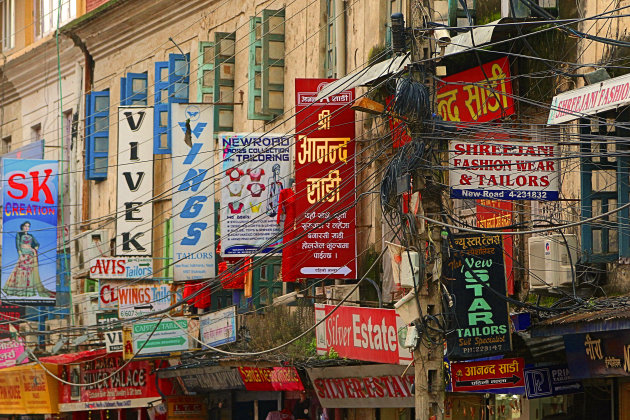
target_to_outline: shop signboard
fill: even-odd
[[[477,200],[476,210],[478,227],[486,229],[495,228],[502,228],[512,225],[513,221],[513,201],[489,200]],[[503,235],[504,257],[505,269],[507,280],[507,289],[509,296],[515,293],[514,283],[513,260],[513,235]]]
[[[126,286],[121,286],[118,290],[118,311],[120,319],[132,318],[145,315],[149,315],[156,312],[168,309],[172,304],[172,296],[170,284],[161,284],[151,283],[147,284]]]
[[[457,298],[453,333],[447,335],[448,359],[474,358],[494,354],[509,352],[511,348],[510,322],[507,301],[496,295],[506,296],[506,283],[502,240],[500,235],[480,234],[456,234],[449,236],[451,255],[445,266],[444,274],[448,291]]]
[[[524,375],[527,397],[529,399],[541,398],[551,396],[583,392],[583,387],[581,382],[572,378],[568,365],[557,365],[555,366],[525,368]]]
[[[25,305],[56,305],[57,264],[58,181],[58,162],[50,160],[35,160],[3,159],[2,193],[4,206],[2,216],[3,227],[2,240],[2,258],[1,285],[3,302]]]
[[[0,337],[5,336],[10,333],[10,326],[14,326],[15,328],[19,330],[19,325],[16,321],[24,317],[25,313],[25,307],[23,306],[12,305],[2,302],[0,305]]]
[[[275,367],[271,368],[251,367],[239,367],[238,370],[246,390],[251,391],[303,391],[304,387],[297,371],[294,367]]]
[[[470,362],[451,362],[451,370],[452,392],[461,392],[480,391],[488,389],[506,389],[505,393],[509,393],[509,388],[524,387],[524,360],[521,358],[510,358],[506,359],[478,361]]]
[[[99,280],[99,290],[98,305],[100,310],[105,311],[114,310],[118,311],[118,289],[123,286],[127,284],[126,282],[107,280]]]
[[[630,74],[617,77],[568,91],[555,96],[552,101],[548,118],[547,124],[558,124],[570,121],[586,116],[592,115],[615,108],[630,101]]]
[[[373,407],[386,408],[392,407],[396,408],[415,407],[414,394],[412,390],[415,374],[401,365],[374,365],[352,366],[317,368],[306,368],[313,385],[319,401],[324,408],[369,408]]]
[[[296,126],[295,191],[296,221],[295,228],[285,226],[285,243],[295,239],[293,250],[295,257],[287,262],[295,269],[295,277],[320,278],[356,278],[355,193],[355,112],[350,107],[355,98],[354,89],[343,91],[318,102],[315,101],[319,91],[336,79],[295,79],[296,99]]]
[[[626,331],[608,331],[577,334],[570,334],[564,335],[564,339],[567,361],[573,379],[622,376],[630,376],[630,334]]]
[[[5,368],[17,365],[16,364],[16,360],[23,354],[25,350],[24,341],[20,338],[16,340],[11,339],[7,338],[8,339],[0,339],[0,368]],[[27,358],[22,362],[28,362],[28,358]]]
[[[99,332],[106,331],[110,331],[113,329],[118,329],[120,324],[117,311],[100,311],[96,313],[96,320]]]
[[[174,190],[172,215],[173,225],[173,278],[179,281],[213,278],[215,274],[215,259],[214,170],[213,107],[206,104],[202,105],[182,103],[171,104],[172,137],[172,173]]]
[[[291,152],[292,136],[270,133],[221,133],[219,137],[219,144],[222,149],[221,202],[221,256],[233,258],[273,252],[280,243],[281,230],[277,223],[278,209],[281,189],[287,188],[291,171]]]
[[[122,352],[123,350],[123,338],[122,329],[117,331],[106,331],[103,333],[105,341],[107,353]]]
[[[152,250],[153,192],[153,143],[148,140],[153,138],[153,108],[149,107],[129,106],[118,108],[117,188],[116,249],[116,256],[138,256],[151,257]]]
[[[200,323],[201,341],[205,344],[204,349],[208,346],[213,347],[237,341],[236,326],[236,305],[231,307],[220,310],[200,317]]]
[[[172,318],[174,319],[155,320],[135,323],[131,327],[131,334],[134,354],[142,355],[149,354],[156,354],[178,352],[189,350],[188,329],[189,321],[185,318]]]
[[[168,420],[205,420],[208,418],[207,413],[207,406],[202,396],[182,395],[175,396],[171,396],[166,399]]]
[[[199,366],[201,367],[183,368],[173,371],[164,370],[159,372],[158,376],[165,379],[170,378],[181,378],[186,390],[190,391],[199,392],[216,391],[236,389],[245,389],[241,376],[238,369],[216,366]]]
[[[90,263],[89,277],[93,279],[116,279],[120,280],[141,279],[151,279],[153,275],[153,262],[152,258],[144,257],[103,257],[92,259]]]
[[[437,99],[437,112],[444,120],[462,124],[467,126],[471,124],[487,122],[515,114],[509,63],[508,58],[501,58],[453,75],[447,76],[442,79],[443,83],[438,86]]]
[[[449,142],[449,173],[451,198],[464,199],[523,200],[538,200],[542,201],[559,200],[559,163],[560,151],[559,144],[515,141],[503,141],[491,139],[486,141],[464,141],[454,140]]]
[[[50,414],[59,413],[57,380],[51,376],[39,365],[22,365],[2,369],[0,375],[0,411],[4,414],[32,415],[39,414]],[[55,375],[58,375],[58,365],[45,363],[44,366]]]
[[[411,352],[407,349],[402,348],[399,343],[398,334],[399,329],[406,326],[394,309],[371,308],[348,306],[341,306],[316,328],[317,351],[321,356],[333,349],[340,357],[381,363],[396,364],[409,364],[413,359]],[[317,323],[337,307],[333,305],[315,304],[315,319]]]

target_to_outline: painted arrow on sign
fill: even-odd
[[[325,274],[323,275],[337,274],[346,275],[352,272],[352,270],[346,266],[341,267],[305,267],[301,268],[300,272],[306,275],[310,274],[315,275],[315,274],[320,275]]]

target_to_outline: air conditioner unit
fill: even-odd
[[[401,253],[400,272],[400,278],[398,280],[400,287],[410,288],[414,288],[414,280],[416,285],[419,285],[419,254],[414,251],[404,251]]]
[[[566,242],[561,234],[553,234],[555,235],[532,237],[528,239],[529,262],[529,281],[531,290],[538,290],[552,287],[556,288],[563,287],[568,287],[572,285],[573,278],[575,267],[577,260],[577,235],[565,234]]]
[[[80,273],[88,270],[90,266],[90,262],[99,257],[103,257],[110,256],[110,229],[99,229],[85,232],[83,234],[78,240],[79,253],[79,260],[78,262]]]

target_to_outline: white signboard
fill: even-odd
[[[151,279],[153,275],[153,262],[152,258],[142,257],[106,257],[102,258],[95,258],[90,261],[90,278],[95,279]]]
[[[152,250],[153,187],[153,107],[119,107],[118,120],[117,206],[116,233],[116,256],[151,256]]]
[[[277,222],[280,190],[288,187],[290,172],[291,136],[259,133],[247,134],[226,133],[219,136],[219,142],[223,155],[223,172],[221,186],[221,211],[222,257],[243,257],[255,254],[269,253],[281,242],[279,238],[281,230]]]
[[[214,212],[214,164],[213,115],[213,107],[208,105],[178,104],[171,104],[171,112],[173,124],[172,131],[173,214],[173,246],[174,258],[173,267],[175,280],[192,280],[215,277],[215,248],[214,243],[215,235]],[[187,120],[190,131],[190,139],[186,140]]]
[[[98,303],[99,309],[105,311],[110,310],[118,310],[118,289],[126,283],[118,281],[99,280],[99,299]]]
[[[557,200],[559,188],[559,161],[560,153],[558,145],[542,143],[506,142],[492,140],[488,142],[480,141],[473,142],[453,141],[449,142],[449,169],[451,197],[461,199],[535,200]]]
[[[118,331],[107,331],[103,333],[105,338],[106,348],[107,353],[119,352],[123,351],[123,343],[122,330]]]
[[[236,341],[236,307],[232,306],[200,317],[200,321],[201,341],[208,346],[215,347],[224,344],[234,342]]]
[[[585,86],[581,88],[561,93],[553,98],[547,124],[557,124],[574,120],[586,116],[612,109],[618,106],[630,102],[630,74],[621,76],[598,83]]]
[[[142,285],[135,285],[120,287],[118,293],[119,319],[124,319],[147,315],[159,311],[167,309],[172,303],[172,296],[170,284],[144,284]]]
[[[187,333],[189,321],[185,318],[174,318],[170,320],[163,319],[158,326],[158,320],[137,323],[132,326],[132,335],[133,349],[134,353],[139,354],[170,353],[171,352],[185,351],[189,349],[189,342]]]

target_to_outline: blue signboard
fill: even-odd
[[[568,365],[575,379],[586,378],[626,376],[630,376],[630,330],[620,331],[596,332],[564,335],[564,340]]]
[[[528,399],[532,399],[565,394],[583,392],[583,387],[580,381],[573,379],[570,373],[569,367],[566,364],[561,366],[556,366],[529,368],[525,369],[524,376],[527,394]]]
[[[58,192],[58,161],[44,160],[3,159],[3,175],[2,179],[3,211],[2,260],[1,280],[2,300],[7,302],[34,305],[56,305]]]

